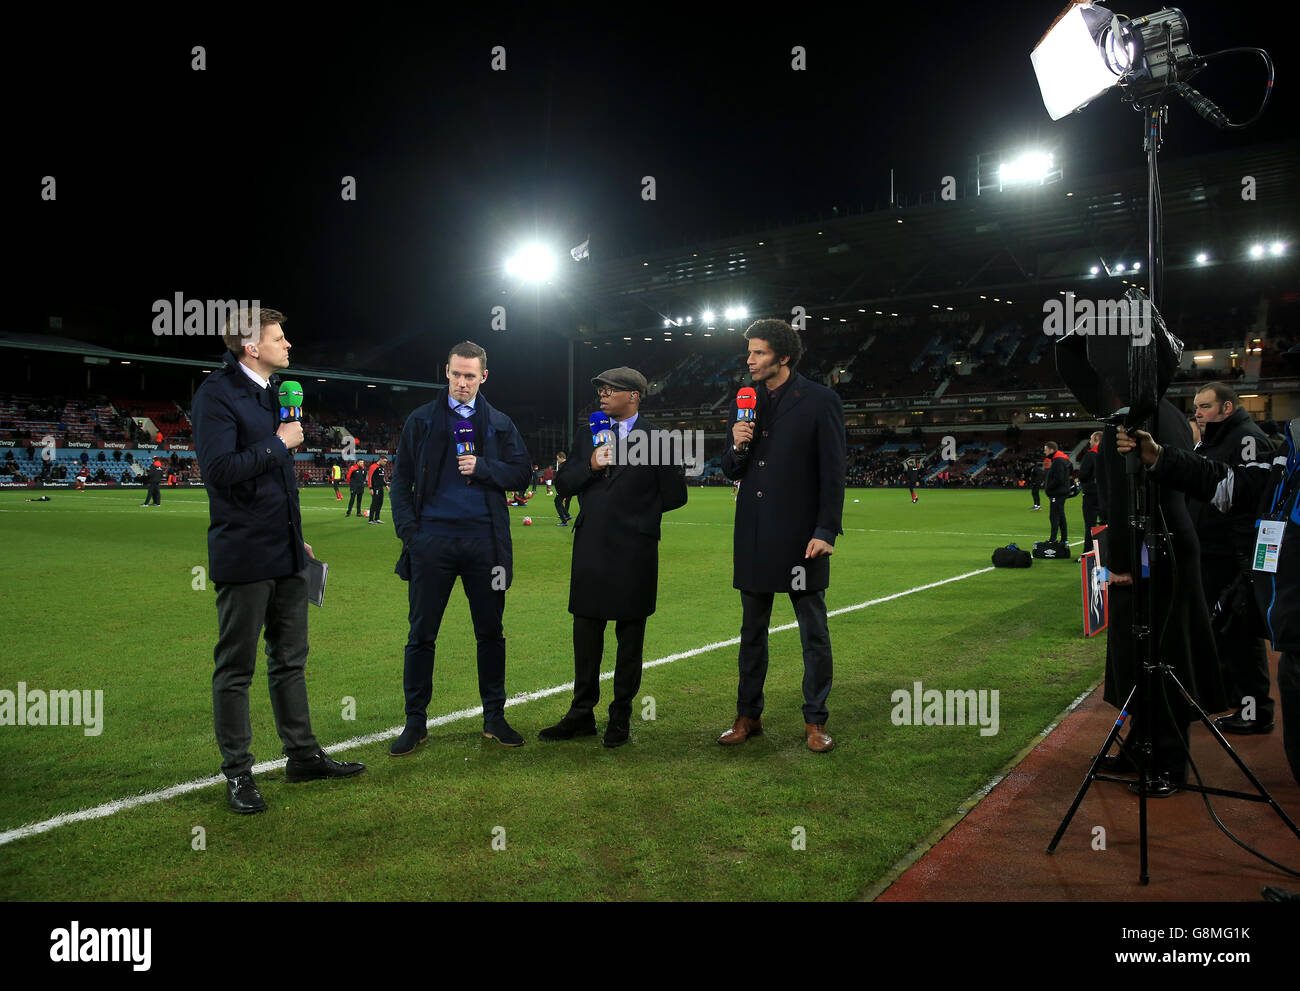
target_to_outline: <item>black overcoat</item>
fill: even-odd
[[[576,615],[609,620],[645,619],[656,611],[658,556],[662,514],[685,505],[688,495],[682,466],[616,465],[595,473],[591,469],[592,435],[584,430],[575,438],[570,455],[555,475],[554,484],[560,498],[579,497],[581,509],[574,523],[569,610]],[[655,426],[640,415],[627,435],[629,445],[638,432],[648,434]]]
[[[1181,492],[1168,485],[1160,487],[1159,507],[1171,535],[1170,545],[1176,562],[1156,562],[1151,574],[1155,589],[1153,624],[1164,631],[1160,655],[1168,661],[1184,686],[1209,714],[1228,709],[1200,575],[1200,546]],[[1099,501],[1108,524],[1109,569],[1136,576],[1141,564],[1133,562],[1130,548],[1124,459],[1117,453],[1115,426],[1106,426],[1098,454]],[[1133,586],[1109,585],[1109,615],[1104,699],[1119,708],[1134,684],[1137,669],[1136,648],[1130,632],[1133,615]],[[1193,439],[1185,417],[1165,399],[1159,404],[1159,443],[1190,453]],[[1192,717],[1178,691],[1170,688],[1170,701],[1181,722]]]
[[[742,480],[737,500],[733,539],[733,587],[752,592],[824,591],[829,585],[830,556],[805,559],[807,544],[815,537],[832,545],[841,532],[846,470],[846,441],[841,400],[835,392],[793,372],[774,416],[765,419],[761,405],[754,439],[746,453],[738,455],[730,444],[722,459],[722,472],[729,478]]]
[[[279,426],[278,375],[271,376],[269,389],[258,389],[229,351],[223,356],[223,367],[209,375],[193,397],[192,415],[195,449],[209,499],[210,523],[208,535],[210,577],[217,582],[247,582],[277,578],[297,573],[306,567],[294,458],[275,434]]]

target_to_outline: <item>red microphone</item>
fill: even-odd
[[[736,397],[737,413],[737,422],[748,422],[753,423],[756,419],[756,409],[757,395],[755,389],[751,387],[744,387],[739,390]],[[746,451],[748,447],[748,441],[738,445],[740,453]]]

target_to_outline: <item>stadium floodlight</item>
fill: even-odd
[[[534,282],[542,282],[549,278],[555,268],[555,256],[547,249],[537,244],[528,244],[505,261],[505,270],[507,275]]]
[[[1028,152],[1013,160],[1000,165],[998,172],[1000,183],[1004,185],[1023,183],[1043,183],[1055,170],[1054,153],[1038,152]]]
[[[1262,258],[1264,254],[1264,248],[1262,244],[1254,244],[1250,249],[1250,254],[1252,258]]]
[[[1125,266],[1122,262],[1116,264],[1114,268],[1115,272],[1121,273],[1125,271]]]
[[[1206,264],[1208,261],[1208,255],[1204,252],[1199,252],[1195,257],[1195,261],[1199,264]]]
[[[1161,89],[1174,80],[1188,78],[1203,65],[1195,59],[1187,40],[1188,26],[1184,14],[1173,7],[1132,20],[1093,3],[1073,3],[1059,15],[1030,55],[1046,108],[1054,121],[1080,110],[1116,85],[1124,88],[1136,99]]]
[[[710,309],[706,309],[701,315],[701,321],[705,324],[711,324],[714,322],[715,316],[714,312]]]
[[[1100,270],[1099,267],[1094,265],[1090,269],[1090,274],[1094,276],[1098,275]]]
[[[1270,247],[1270,254],[1276,257],[1282,256],[1285,252],[1285,243],[1278,241],[1280,242],[1274,242]]]
[[[1137,271],[1141,269],[1141,261],[1136,261],[1133,263],[1132,270]]]

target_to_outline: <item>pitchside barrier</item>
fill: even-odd
[[[1091,532],[1094,541],[1093,548],[1080,556],[1083,624],[1085,637],[1093,637],[1108,626],[1108,571],[1100,564],[1099,549],[1103,544],[1103,534],[1106,529],[1105,525],[1094,527]]]

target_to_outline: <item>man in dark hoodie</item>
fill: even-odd
[[[216,586],[219,638],[214,654],[213,701],[215,731],[228,783],[228,805],[238,813],[256,813],[267,808],[252,778],[249,690],[257,656],[259,635],[265,627],[268,674],[276,727],[287,757],[286,780],[291,782],[350,776],[364,771],[364,764],[334,762],[321,748],[311,729],[306,689],[308,558],[315,557],[303,536],[292,450],[304,442],[301,422],[280,423],[277,369],[288,368],[290,345],[282,331],[283,314],[266,308],[243,309],[226,323],[224,366],[209,376],[193,397],[194,441],[209,499],[211,525],[208,530],[209,573]]]
[[[390,496],[395,532],[404,546],[395,572],[409,583],[409,634],[404,657],[405,727],[390,747],[390,756],[406,756],[427,738],[427,709],[431,700],[436,641],[450,593],[459,576],[469,604],[477,646],[478,683],[483,709],[483,735],[509,747],[522,746],[525,740],[505,720],[505,642],[502,622],[506,594],[513,576],[512,542],[505,492],[526,489],[533,462],[511,418],[492,407],[478,390],[488,377],[485,349],[468,340],[452,347],[446,368],[448,393],[414,410],[404,425],[392,477]],[[473,427],[472,451],[452,434],[461,420]]]
[[[1081,490],[1085,540],[1084,553],[1091,551],[1093,546],[1092,530],[1099,522],[1099,511],[1097,485],[1097,461],[1098,448],[1103,435],[1101,430],[1093,432],[1089,440],[1089,445],[1080,457],[1078,478]]]
[[[1222,731],[1241,734],[1270,732],[1274,725],[1274,701],[1270,694],[1270,678],[1264,642],[1254,624],[1253,602],[1245,602],[1250,610],[1227,625],[1216,623],[1215,637],[1225,688],[1235,712],[1215,720]],[[1240,514],[1226,515],[1216,510],[1212,504],[1188,495],[1188,510],[1201,544],[1201,573],[1205,598],[1212,615],[1218,602],[1229,600],[1228,590],[1248,577],[1253,561],[1256,529],[1253,518]],[[1211,382],[1194,396],[1195,414],[1202,438],[1195,452],[1206,459],[1234,466],[1269,461],[1274,446],[1241,406],[1237,394],[1221,382]]]
[[[1049,461],[1044,490],[1049,499],[1049,513],[1051,528],[1051,541],[1056,541],[1059,527],[1061,541],[1068,544],[1067,522],[1065,512],[1065,502],[1071,488],[1071,468],[1069,458],[1053,440],[1044,443],[1044,456]]]

